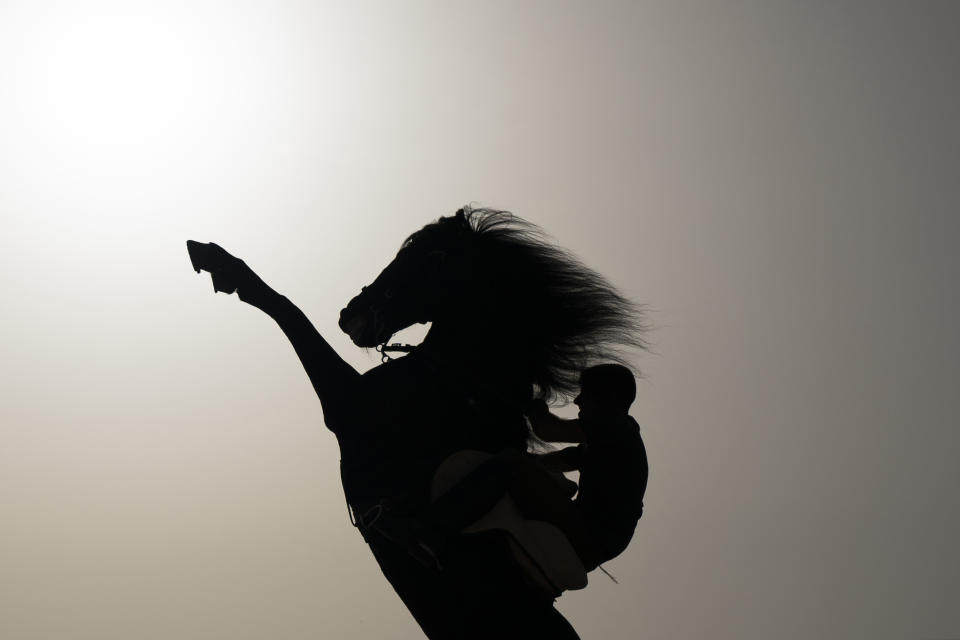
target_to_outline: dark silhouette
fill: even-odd
[[[648,478],[648,465],[645,447],[639,432],[639,424],[627,413],[636,396],[636,386],[632,371],[618,364],[603,364],[586,369],[581,376],[581,393],[573,400],[579,407],[578,419],[565,420],[553,415],[542,401],[533,401],[528,411],[534,433],[543,440],[550,442],[578,442],[582,444],[538,456],[540,463],[548,469],[560,472],[579,470],[579,489],[572,512],[563,514],[572,521],[562,527],[568,534],[588,572],[623,552],[632,538],[638,521],[643,514],[643,500]]]
[[[648,478],[648,462],[638,423],[627,413],[637,394],[633,372],[620,364],[610,363],[588,367],[581,376],[580,391],[574,401],[580,410],[577,418],[570,420],[553,416],[544,400],[533,400],[525,410],[536,436],[547,442],[576,442],[580,445],[529,457],[509,450],[494,456],[468,452],[474,458],[473,472],[457,472],[458,484],[415,516],[419,525],[408,542],[438,559],[451,533],[496,527],[508,530],[538,565],[539,573],[545,575],[549,588],[574,589],[586,587],[586,574],[625,551],[643,514],[643,500]],[[509,496],[518,513],[512,521],[504,506],[498,510],[494,506],[503,496]],[[579,485],[562,477],[562,472],[579,471]],[[557,536],[541,524],[552,524],[562,537],[557,541],[547,536]],[[438,476],[458,457],[460,453],[445,462]],[[526,531],[527,521],[533,521],[534,531]],[[576,500],[567,499],[577,492]]]
[[[456,536],[447,543],[442,569],[414,553],[401,541],[404,519],[421,511],[430,499],[432,482],[439,466],[453,454],[468,449],[494,454],[509,448],[523,456],[531,436],[522,410],[533,400],[572,395],[583,367],[599,359],[622,361],[614,349],[617,345],[642,347],[640,312],[601,277],[545,238],[538,228],[506,212],[466,208],[426,226],[406,239],[394,260],[341,311],[339,324],[357,346],[385,351],[392,334],[415,323],[432,323],[426,338],[405,357],[387,361],[361,375],[336,354],[292,301],[270,288],[241,260],[214,244],[187,243],[194,269],[211,271],[215,291],[230,292],[274,318],[292,343],[320,399],[327,427],[336,435],[341,451],[341,477],[350,512],[384,573],[429,638],[577,638],[575,631],[552,605],[557,595],[531,579],[510,550],[508,537],[495,530]]]

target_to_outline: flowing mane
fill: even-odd
[[[647,328],[642,308],[621,295],[606,278],[586,266],[570,252],[556,245],[541,228],[506,211],[466,206],[451,217],[445,217],[413,234],[405,244],[438,231],[456,231],[457,238],[464,240],[468,258],[461,267],[474,282],[483,281],[483,286],[471,288],[471,297],[460,300],[462,314],[476,314],[478,309],[485,309],[484,318],[492,324],[498,319],[513,347],[521,352],[517,356],[528,371],[539,397],[548,399],[575,394],[581,371],[592,363],[611,361],[630,366],[623,353],[624,348],[647,349],[643,334]]]

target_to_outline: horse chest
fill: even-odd
[[[360,386],[351,400],[352,410],[345,412],[340,425],[335,429],[340,443],[344,486],[348,493],[363,494],[368,498],[382,495],[406,485],[416,486],[431,476],[441,461],[452,452],[464,448],[483,448],[475,434],[485,432],[482,417],[476,410],[476,400],[463,393],[457,393],[437,375],[408,356],[370,370],[362,377]]]

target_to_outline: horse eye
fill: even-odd
[[[388,289],[384,291],[383,296],[384,298],[390,300],[393,296],[393,291],[389,289]]]

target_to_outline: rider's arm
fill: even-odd
[[[542,466],[549,471],[560,472],[568,472],[580,469],[580,453],[578,447],[568,447],[560,450],[538,455],[535,457]]]
[[[532,430],[537,437],[547,442],[582,442],[586,439],[578,419],[562,419],[550,413],[544,401],[533,401],[528,408],[527,415],[531,422]]]

